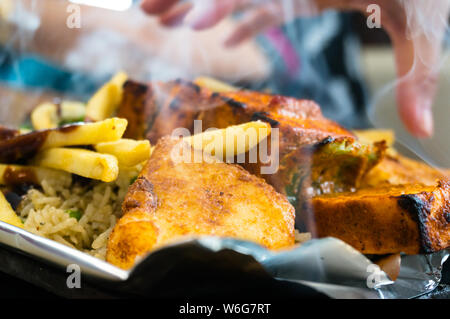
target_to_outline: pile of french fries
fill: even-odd
[[[110,116],[113,116],[121,100],[123,82],[127,81],[127,74],[120,72],[99,89],[85,105],[80,102],[64,101],[58,105],[51,103],[44,103],[36,107],[31,114],[31,121],[34,130],[44,132],[45,139],[40,146],[38,154],[27,162],[32,166],[0,164],[0,171],[26,169],[33,172],[39,182],[57,170],[63,172],[76,174],[84,177],[107,182],[111,182],[117,179],[120,167],[132,167],[147,160],[150,155],[150,144],[148,140],[141,140],[121,139],[127,127],[127,120]],[[7,183],[3,173],[0,177],[0,184]],[[73,124],[63,125],[71,122],[78,122]],[[84,147],[89,145],[91,150]],[[84,148],[76,148],[80,145]]]
[[[105,182],[111,182],[117,179],[120,169],[133,167],[148,160],[151,153],[151,146],[148,140],[135,140],[122,138],[127,126],[127,120],[113,116],[121,100],[123,83],[127,80],[127,74],[120,72],[98,90],[86,104],[73,101],[64,101],[58,104],[52,103],[44,103],[36,107],[31,114],[31,122],[33,130],[21,131],[21,134],[34,134],[38,137],[45,137],[38,150],[37,154],[32,158],[26,159],[26,164],[0,164],[0,186],[16,186],[10,183],[26,182],[40,185],[45,179],[60,180],[63,185],[69,180],[72,173],[88,178]],[[19,227],[24,226],[0,190],[0,220]],[[11,175],[16,177],[11,181]],[[31,176],[33,180],[26,180]]]

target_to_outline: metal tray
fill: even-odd
[[[279,297],[286,293],[302,296],[308,296],[340,298],[412,298],[428,293],[437,287],[441,278],[441,268],[448,255],[447,251],[429,255],[402,256],[402,264],[399,278],[394,282],[382,271],[374,271],[374,266],[370,260],[348,245],[335,238],[314,239],[288,250],[277,252],[270,251],[254,243],[228,238],[205,237],[183,241],[155,251],[149,254],[128,271],[123,270],[87,254],[7,224],[0,221],[0,270],[34,284],[54,293],[65,297],[100,298],[143,296],[168,297],[181,294],[196,295],[207,292],[209,296],[220,293],[233,292],[239,287],[241,293],[248,291],[258,292],[258,287],[269,286],[274,287],[271,293]],[[80,289],[67,284],[73,272],[73,267],[80,269]],[[266,289],[263,296],[269,296]]]

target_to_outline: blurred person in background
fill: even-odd
[[[221,38],[216,35],[231,32],[234,25],[231,19],[208,31],[199,33],[187,28],[174,32],[160,25],[157,19],[149,17],[136,5],[126,11],[122,12],[81,5],[75,5],[63,0],[0,0],[0,97],[0,123],[19,124],[26,112],[42,101],[62,96],[83,101],[87,100],[95,90],[117,72],[123,69],[133,79],[143,81],[154,79],[166,80],[181,77],[191,78],[196,75],[210,75],[232,80],[240,79],[246,82],[255,82],[259,79],[267,77],[269,73],[269,67],[264,56],[255,41],[250,41],[236,50],[224,50]],[[79,7],[80,27],[69,28],[71,17]],[[25,104],[28,109],[20,110]]]
[[[430,137],[433,131],[432,103],[436,88],[443,37],[446,31],[450,4],[450,0],[438,0],[434,1],[418,0],[403,1],[399,0],[287,0],[227,0],[193,1],[198,4],[194,9],[177,0],[143,0],[142,7],[147,13],[160,16],[161,21],[185,20],[193,29],[202,30],[213,26],[232,13],[244,12],[236,28],[225,41],[226,47],[234,47],[264,31],[281,55],[285,63],[287,73],[299,81],[282,81],[281,86],[299,83],[298,92],[307,98],[310,92],[303,92],[313,86],[313,90],[324,88],[325,99],[313,92],[313,98],[319,102],[327,114],[327,109],[331,108],[335,119],[345,124],[345,117],[358,114],[357,109],[362,101],[358,96],[359,77],[355,74],[357,57],[351,47],[355,45],[344,21],[332,23],[329,15],[322,14],[324,28],[317,30],[309,18],[329,9],[338,10],[356,10],[367,13],[375,4],[379,10],[381,23],[390,36],[394,49],[399,81],[397,88],[397,102],[399,113],[407,129],[416,137]],[[267,29],[290,21],[300,23],[297,28],[284,27],[288,34],[288,41],[283,43],[279,31]],[[317,73],[309,73],[304,65],[315,67],[318,63]],[[350,104],[349,91],[353,93],[355,105]],[[320,52],[325,54],[324,58],[317,61],[317,57]],[[299,21],[298,17],[308,17],[307,22]],[[289,43],[296,49],[293,53]]]
[[[358,64],[359,44],[347,10],[357,10],[367,13],[368,5],[377,4],[380,9],[382,24],[390,36],[394,47],[399,81],[397,88],[397,101],[400,115],[409,131],[417,137],[428,137],[433,133],[432,101],[435,90],[443,35],[446,30],[449,0],[424,1],[360,0],[206,0],[188,1],[166,0],[142,0],[141,9],[156,18],[145,17],[136,6],[124,13],[80,6],[81,29],[66,27],[68,2],[60,0],[18,0],[10,3],[9,9],[4,5],[1,29],[6,30],[0,51],[0,80],[10,86],[50,89],[84,99],[111,74],[122,68],[136,80],[163,79],[208,75],[260,90],[266,89],[274,93],[312,99],[318,102],[326,115],[350,127],[363,127],[369,125],[366,113],[367,95]]]

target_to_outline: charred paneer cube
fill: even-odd
[[[426,186],[419,184],[402,185],[363,189],[356,192],[316,196],[312,199],[313,221],[314,228],[310,228],[315,237],[326,237],[330,236],[339,238],[365,254],[388,254],[402,252],[408,254],[431,253],[450,247],[450,180],[441,180],[434,186]]]

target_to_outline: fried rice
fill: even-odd
[[[137,176],[143,166],[142,164],[134,167],[125,169],[121,168],[117,181],[107,183],[85,179],[73,178],[43,181],[40,188],[32,188],[27,192],[18,209],[18,213],[24,222],[24,228],[28,231],[85,252],[100,259],[105,260],[107,242],[110,234],[117,220],[121,215],[121,204],[130,185]]]

